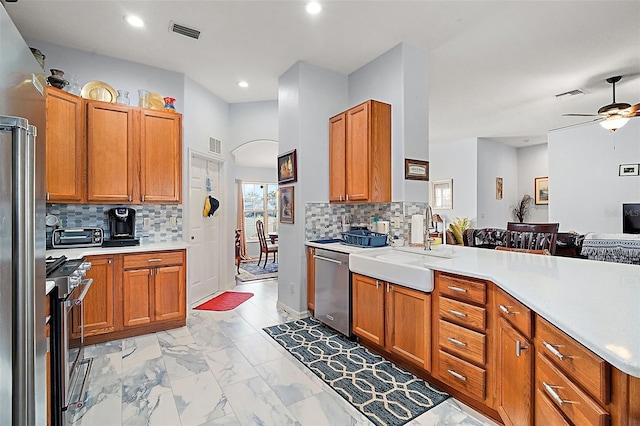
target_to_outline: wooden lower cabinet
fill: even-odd
[[[430,366],[430,330],[431,302],[430,295],[422,292],[357,274],[352,274],[352,293],[353,333],[375,344],[415,365],[428,370]]]
[[[308,310],[313,311],[315,310],[315,261],[314,257],[315,253],[315,247],[307,247],[306,250],[307,272],[307,306]]]
[[[85,336],[93,336],[112,332],[116,330],[115,317],[115,307],[114,300],[116,288],[116,276],[115,271],[116,255],[110,255],[108,256],[91,256],[87,257],[87,261],[91,263],[91,268],[87,273],[86,278],[94,279],[91,286],[84,299],[84,328]],[[73,325],[72,338],[80,338],[80,321],[78,309],[74,309],[73,314]]]
[[[182,326],[186,324],[186,254],[184,250],[172,250],[170,251],[146,252],[86,257],[92,263],[92,267],[86,276],[94,279],[85,299],[85,343],[90,344],[129,337]],[[74,339],[79,337],[79,322],[74,315],[73,325]]]
[[[499,318],[497,338],[498,350],[498,358],[497,374],[500,379],[498,411],[505,424],[515,426],[532,424],[533,414],[533,377],[534,353],[533,346],[527,338],[503,318]]]

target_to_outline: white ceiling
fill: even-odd
[[[517,146],[545,142],[548,130],[586,121],[585,118],[561,117],[562,113],[595,113],[599,107],[611,102],[611,86],[603,80],[612,75],[626,75],[617,86],[617,101],[633,104],[640,102],[640,1],[603,0],[599,1],[418,1],[323,1],[323,12],[313,17],[304,12],[304,1],[203,1],[178,0],[170,1],[96,1],[92,0],[58,1],[20,0],[16,3],[3,3],[23,36],[184,73],[229,103],[276,100],[278,78],[299,59],[340,73],[349,74],[399,43],[405,42],[428,52],[429,114],[430,142],[441,142],[470,137],[490,138]],[[193,40],[167,31],[171,20],[203,31],[200,40]],[[127,14],[138,14],[147,24],[142,30],[127,26],[122,17]],[[586,95],[560,101],[553,96],[577,88],[585,89]],[[242,90],[235,83],[245,79],[251,86]]]

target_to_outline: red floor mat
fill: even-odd
[[[227,291],[194,308],[200,310],[225,311],[233,309],[253,296],[253,293],[235,292]]]

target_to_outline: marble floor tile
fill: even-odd
[[[222,387],[257,376],[259,374],[236,347],[216,352],[212,352],[204,354],[206,361],[218,382]]]
[[[266,339],[259,334],[236,340],[235,344],[238,348],[252,365],[257,365],[280,358],[284,355],[271,345]]]
[[[301,425],[339,425],[350,426],[373,425],[368,419],[353,407],[342,404],[338,402],[327,393],[323,392],[304,399],[288,406],[293,415],[297,418]]]
[[[234,348],[234,343],[219,327],[217,329],[199,328],[190,329],[195,342],[202,353],[205,353],[219,351],[225,349]]]
[[[87,396],[84,407],[76,411],[73,415],[73,426],[112,426],[122,424],[122,409],[121,386],[110,389],[101,389],[99,390],[91,389],[87,391]]]
[[[130,400],[123,402],[122,413],[122,425],[131,426],[173,426],[181,424],[172,391],[167,391],[150,395],[141,396],[134,400]]]
[[[224,387],[223,390],[231,406],[242,425],[279,425],[279,426],[300,424],[297,420],[278,398],[276,395],[261,377],[255,377],[244,381],[240,382]]]
[[[123,369],[126,369],[143,364],[148,360],[159,357],[162,355],[157,337],[155,333],[145,335],[123,340],[122,349]]]
[[[285,405],[288,406],[315,394],[322,392],[321,388],[294,366],[292,361],[283,357],[278,358],[278,359],[257,365],[255,368],[264,380]]]
[[[211,372],[207,372],[196,375],[180,380],[172,381],[172,387],[175,400],[182,426],[195,426],[208,423],[217,419],[226,417],[234,413],[228,404],[227,399],[218,383]]]
[[[245,319],[240,316],[236,316],[236,317],[225,319],[219,322],[219,324],[223,332],[232,340],[237,340],[249,336],[255,335],[256,331]]]
[[[163,357],[157,357],[146,361],[128,369],[123,369],[122,390],[122,396],[123,404],[135,403],[136,400],[141,398],[171,390],[171,386],[164,362]]]

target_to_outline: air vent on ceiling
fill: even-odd
[[[213,153],[220,154],[221,156],[221,141],[212,137],[210,137],[209,142],[209,151]]]
[[[554,95],[558,99],[563,99],[568,98],[573,96],[582,95],[586,93],[582,90],[580,89],[575,89],[570,91],[559,94]]]
[[[188,27],[187,26],[170,21],[170,26],[169,31],[186,36],[195,39],[199,39],[201,33],[199,30]]]

